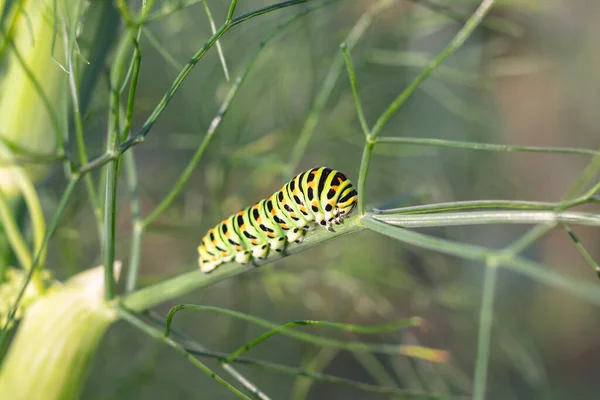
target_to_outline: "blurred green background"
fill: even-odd
[[[333,241],[162,305],[155,310],[164,315],[175,304],[192,303],[225,307],[283,323],[304,318],[361,324],[377,324],[413,316],[425,318],[429,328],[367,337],[345,335],[318,328],[303,329],[350,339],[421,345],[450,351],[449,364],[434,364],[404,357],[375,356],[371,359],[275,337],[247,355],[304,368],[318,359],[324,372],[362,381],[444,393],[471,393],[484,266],[415,248],[367,231]],[[322,8],[295,22],[265,48],[217,132],[214,141],[174,206],[155,223],[143,241],[140,282],[143,286],[198,267],[196,247],[207,229],[228,215],[274,192],[295,173],[322,164],[345,172],[353,181],[357,180],[363,141],[345,69],[341,73],[299,166],[289,173],[288,164],[294,145],[331,64],[349,30],[374,1],[347,0]],[[590,0],[561,1],[505,0],[490,15],[498,24],[481,28],[444,64],[448,74],[430,77],[385,128],[384,136],[406,136],[527,145],[593,148],[599,147],[600,57],[597,47],[600,30],[600,3]],[[599,312],[592,305],[502,269],[496,297],[487,399],[597,399],[600,385],[596,372],[600,369]],[[366,201],[372,207],[409,193],[425,193],[422,203],[492,199],[559,201],[587,164],[588,158],[570,155],[484,152],[433,147],[377,146],[367,180]],[[431,60],[460,29],[461,23],[409,1],[398,1],[375,19],[352,52],[363,106],[370,124],[419,72],[420,59]],[[234,398],[231,394],[163,345],[121,322],[111,327],[96,356],[82,399]],[[191,157],[232,83],[226,81],[214,47],[197,65],[142,144],[135,148],[142,212],[146,215],[162,200]],[[212,33],[201,2],[147,26],[141,41],[142,63],[135,108],[134,130],[142,125],[181,68]],[[93,216],[82,184],[49,250],[49,264],[60,279],[102,262]],[[190,311],[178,314],[174,326],[215,351],[232,351],[265,330],[222,316]],[[348,399],[382,398],[350,388],[288,377],[254,367],[239,366],[240,371],[273,398]],[[233,78],[258,45],[280,21],[300,10],[298,6],[271,13],[233,28],[220,40]],[[557,229],[526,251],[525,255],[569,275],[593,281],[596,277],[565,232]],[[491,225],[427,229],[421,231],[459,241],[498,248],[508,245],[527,230],[527,226]],[[85,123],[90,154],[101,154],[104,147],[107,95],[106,81],[101,83],[93,95]],[[117,258],[127,262],[132,227],[125,181],[121,181],[117,213]],[[41,188],[46,208],[54,207],[65,183],[59,166]],[[574,228],[594,257],[599,258],[597,229]],[[476,5],[475,1],[436,1],[451,8],[454,15],[468,17]],[[228,1],[210,0],[209,5],[218,25],[226,16]],[[266,5],[269,1],[241,0],[236,15]]]

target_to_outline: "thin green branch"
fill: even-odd
[[[161,9],[149,14],[142,19],[137,19],[136,24],[140,26],[162,19],[171,15],[183,9],[199,3],[206,0],[181,0],[177,2],[163,2]]]
[[[511,36],[518,37],[522,36],[524,30],[522,26],[505,18],[489,16],[489,18],[481,22],[481,27],[492,32],[496,32]],[[456,22],[464,24],[465,22],[465,17],[462,12],[454,10],[450,7],[443,4],[438,4],[428,0],[409,0],[412,2],[428,9],[433,12],[440,14]]]
[[[338,377],[326,374],[309,371],[266,361],[249,358],[241,357],[233,361],[235,363],[258,367],[276,372],[293,376],[309,378],[317,381],[341,385],[364,391],[407,399],[468,399],[468,396],[451,396],[408,389],[403,389],[395,387],[377,386],[359,382],[350,379]],[[203,357],[213,358],[222,361],[226,360],[228,356],[222,353],[206,350],[186,349],[191,353]]]
[[[421,84],[443,61],[457,50],[466,40],[480,23],[495,3],[495,0],[483,0],[477,9],[466,22],[465,24],[448,45],[413,81],[388,107],[377,120],[367,137],[363,152],[359,174],[357,190],[359,194],[358,208],[360,214],[364,215],[366,212],[366,203],[365,194],[366,180],[375,141],[387,123],[395,114],[399,109]]]
[[[179,176],[178,180],[166,196],[152,212],[144,219],[142,228],[145,230],[161,215],[170,207],[178,196],[196,168],[214,137],[216,131],[220,125],[232,102],[253,66],[259,55],[268,43],[272,40],[285,28],[293,22],[302,17],[315,10],[339,0],[331,0],[308,7],[285,20],[275,27],[271,32],[257,47],[255,51],[246,62],[243,69],[238,75],[224,100],[221,105],[216,115],[211,122],[204,137],[197,148],[195,153],[183,172]]]
[[[412,346],[408,346],[392,344],[366,343],[355,341],[343,341],[289,329],[290,326],[301,325],[317,325],[349,331],[370,334],[397,330],[409,327],[422,326],[423,322],[421,318],[415,317],[382,325],[364,327],[355,325],[335,323],[324,321],[298,321],[283,325],[276,323],[251,315],[223,308],[190,304],[180,304],[171,309],[166,320],[164,335],[168,336],[171,331],[172,320],[176,312],[185,309],[189,309],[216,313],[229,316],[271,329],[256,340],[240,349],[240,354],[253,346],[278,333],[291,337],[298,340],[316,345],[352,351],[363,351],[386,354],[416,356]],[[420,357],[433,361],[444,361],[447,357],[447,353],[443,350],[420,348],[425,352],[431,352],[432,356]]]
[[[132,236],[131,240],[128,272],[125,290],[127,294],[133,292],[136,288],[140,264],[143,227],[139,202],[137,172],[135,164],[134,152],[131,150],[124,155],[124,167],[128,186],[132,224]]]
[[[231,353],[226,362],[230,362],[242,354],[271,337],[283,332],[294,327],[311,325],[328,327],[342,330],[350,332],[355,332],[365,334],[372,334],[398,330],[410,327],[419,326],[423,323],[419,318],[413,318],[393,323],[375,326],[361,326],[349,324],[335,323],[327,321],[320,321],[306,320],[289,322],[272,329],[265,333]]]
[[[249,391],[253,397],[259,400],[270,400],[270,398],[264,393],[255,385],[247,378],[240,373],[231,365],[222,363],[221,367],[226,371]]]
[[[578,179],[569,189],[564,196],[564,198],[569,198],[575,196],[586,185],[595,177],[600,169],[600,155],[595,155],[593,159],[589,163],[581,174]]]
[[[484,281],[482,301],[480,313],[476,362],[473,393],[474,393],[473,400],[483,400],[485,397],[490,349],[494,299],[498,269],[496,264],[492,262],[487,262]]]
[[[511,210],[522,210],[526,209],[531,210],[554,210],[561,207],[566,204],[573,208],[574,200],[569,200],[557,203],[513,200],[476,200],[474,201],[464,201],[441,203],[405,207],[390,209],[373,209],[373,213],[377,215],[380,214],[384,215],[391,214],[415,214],[436,213],[448,211],[469,210],[476,210],[493,208]],[[579,205],[587,203],[594,203],[600,200],[587,197],[581,197],[576,199],[575,205]]]
[[[67,54],[68,80],[73,106],[73,116],[75,124],[75,134],[79,157],[80,164],[84,165],[88,163],[88,158],[85,145],[83,124],[82,119],[79,101],[78,72],[77,66],[73,62],[73,44],[75,32],[73,27],[71,41],[71,45],[67,47]],[[90,174],[86,174],[84,179],[88,196],[96,222],[97,229],[99,237],[102,238],[102,211],[100,201],[95,189],[95,185]],[[79,6],[81,2],[78,2],[77,16],[79,12]]]
[[[455,148],[475,150],[509,152],[526,152],[543,153],[566,154],[592,156],[600,156],[600,151],[588,149],[584,149],[563,147],[523,146],[519,146],[487,143],[480,143],[429,138],[395,137],[381,137],[376,140],[377,143],[393,144],[412,145],[429,146]]]
[[[366,57],[367,61],[371,63],[387,66],[421,68],[426,67],[432,57],[431,54],[412,51],[397,51],[382,49],[374,49],[369,51]],[[490,86],[483,76],[466,72],[460,69],[451,67],[444,65],[440,65],[431,74],[445,81],[479,88]]]
[[[231,26],[234,26],[245,21],[255,17],[288,7],[308,2],[308,0],[289,0],[269,5],[262,8],[251,11],[238,17],[234,18],[230,21]]]
[[[118,175],[119,167],[118,147],[121,134],[120,125],[120,102],[119,89],[125,74],[125,68],[127,56],[135,38],[133,30],[128,30],[118,45],[114,62],[110,72],[110,92],[108,126],[106,145],[106,154],[115,154],[116,158],[107,164],[105,180],[104,223],[102,250],[105,275],[105,297],[108,301],[116,295],[116,284],[114,275],[116,220],[116,206]]]
[[[124,309],[120,308],[118,310],[121,318],[128,322],[135,327],[146,333],[150,336],[161,341],[181,354],[189,361],[208,376],[232,392],[241,399],[251,399],[245,395],[222,378],[193,356],[182,346],[171,339],[163,336],[159,330],[147,324],[141,320],[132,313]]]
[[[519,254],[534,243],[539,239],[552,230],[557,224],[550,224],[548,225],[539,225],[534,227],[524,234],[517,240],[509,246],[504,249],[504,252],[513,255]]]
[[[217,51],[224,73],[226,80],[228,81],[230,80],[229,73],[226,61],[220,41],[216,41],[216,47]],[[206,14],[211,28],[212,34],[215,34],[216,30],[216,26],[209,7],[208,6],[208,1],[204,0],[203,3]],[[237,0],[233,0],[229,12],[233,12],[237,3]],[[232,16],[228,15],[227,22],[231,21]]]
[[[585,259],[594,270],[598,277],[600,278],[600,266],[596,262],[591,255],[583,245],[577,235],[573,231],[567,224],[562,224],[563,227],[573,241],[576,247]]]
[[[119,147],[119,153],[122,153],[132,146],[136,145],[142,142],[146,136],[175,94],[189,73],[197,63],[215,43],[221,37],[232,27],[251,18],[273,11],[305,2],[307,0],[292,0],[275,4],[256,10],[250,12],[223,24],[193,56],[186,65],[180,72],[174,80],[172,84],[139,131],[133,136],[124,142]]]
[[[370,131],[364,113],[358,92],[355,70],[352,61],[351,56],[345,43],[343,43],[340,47],[342,54],[343,54],[350,82],[355,106],[358,116],[359,121],[364,134],[365,138],[369,139]]]
[[[172,67],[176,70],[181,70],[183,67],[181,63],[179,63],[159,41],[148,29],[143,30],[144,35],[148,41],[148,42],[166,62],[166,63]]]
[[[536,211],[532,210],[528,211],[517,211],[504,210],[500,211],[478,211],[458,212],[454,213],[450,212],[430,214],[372,214],[372,218],[386,223],[391,225],[400,226],[407,228],[424,227],[457,226],[489,224],[544,224],[553,225],[557,223],[564,223],[594,226],[600,226],[600,215],[589,213],[572,212]]]
[[[26,242],[21,233],[18,225],[15,219],[7,198],[0,188],[0,226],[5,234],[12,249],[19,263],[24,270],[26,270],[31,267],[32,261],[32,257]]]
[[[237,6],[238,0],[232,0],[230,4],[229,10],[228,10],[226,22],[230,22],[232,21],[236,6]]]
[[[516,256],[511,252],[507,252],[503,250],[496,250],[474,245],[438,238],[407,230],[378,221],[368,215],[362,218],[360,222],[364,227],[401,241],[408,244],[469,260],[488,262],[496,262],[498,266],[510,269],[523,275],[528,276],[537,281],[563,290],[576,296],[600,305],[600,287],[593,285],[586,281],[578,280],[551,270],[546,266]]]
[[[301,160],[312,137],[316,127],[334,88],[344,65],[343,53],[337,52],[328,71],[312,106],[308,114],[298,137],[292,149],[289,161],[283,175],[287,178],[293,174]],[[359,19],[351,29],[349,33],[344,40],[348,51],[352,50],[363,35],[370,26],[376,16],[392,4],[396,0],[380,0],[367,10]],[[321,3],[331,3],[332,1]]]
[[[387,123],[405,102],[409,98],[425,79],[427,79],[436,68],[447,58],[462,46],[462,45],[484,18],[491,9],[496,0],[483,0],[477,9],[471,16],[449,44],[415,79],[388,107],[378,119],[369,135],[371,139],[376,139],[379,135]]]

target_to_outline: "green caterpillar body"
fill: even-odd
[[[306,171],[298,175],[271,196],[229,217],[207,232],[198,248],[200,269],[207,274],[222,264],[234,260],[241,264],[246,264],[253,258],[260,260],[266,258],[271,249],[281,253],[288,242],[300,243],[303,239],[305,232],[312,227],[318,225],[333,231],[332,225],[338,224],[353,211],[357,204],[357,192],[345,174],[322,166]]]

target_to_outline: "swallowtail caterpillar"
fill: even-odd
[[[299,174],[270,197],[244,209],[224,220],[207,232],[198,248],[200,270],[206,273],[213,271],[220,265],[234,260],[241,264],[246,264],[253,259],[260,260],[266,258],[271,250],[281,253],[289,242],[301,243],[307,230],[315,226],[321,226],[333,232],[333,225],[339,224],[353,211],[357,204],[357,192],[345,174],[329,168],[323,167],[312,169]]]

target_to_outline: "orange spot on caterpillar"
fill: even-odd
[[[262,223],[262,218],[259,216],[256,220],[259,224]]]
[[[267,232],[267,236],[270,238],[274,238],[275,237],[275,233],[273,232]]]
[[[244,249],[240,246],[235,246],[235,248],[237,251],[241,251]]]

